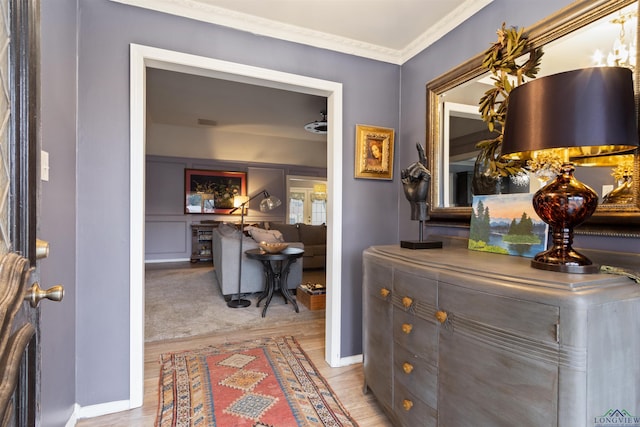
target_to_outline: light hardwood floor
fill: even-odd
[[[269,336],[293,335],[334,391],[347,410],[361,427],[387,427],[392,425],[381,410],[372,394],[363,392],[363,374],[362,363],[339,368],[330,368],[324,360],[324,319],[296,323],[294,317],[289,330],[283,331],[281,326],[276,328],[252,328],[243,330],[240,337],[238,331],[173,340],[152,342],[145,345],[144,382],[144,398],[142,407],[131,410],[89,419],[80,419],[76,425],[80,427],[109,427],[113,426],[146,427],[153,426],[156,418],[158,399],[158,386],[160,369],[159,358],[162,353],[194,349],[222,343]]]

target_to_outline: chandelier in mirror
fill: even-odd
[[[636,35],[634,30],[637,19],[637,14],[634,10],[629,12],[622,13],[617,17],[610,20],[610,23],[621,26],[619,34],[614,41],[611,49],[606,56],[601,50],[596,50],[593,56],[593,61],[596,66],[619,66],[634,69],[636,64]],[[626,28],[630,28],[632,31],[628,32]]]

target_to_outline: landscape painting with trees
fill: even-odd
[[[539,252],[545,250],[547,245],[548,227],[537,215],[532,207],[532,194],[512,194],[508,195],[496,195],[474,196],[473,201],[468,249],[527,257],[532,257]]]

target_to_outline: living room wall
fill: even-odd
[[[247,172],[247,194],[251,196],[265,189],[272,195],[279,198],[283,202],[281,206],[269,212],[260,212],[257,208],[258,200],[250,206],[244,222],[275,221],[284,223],[286,215],[286,176],[291,175],[326,178],[326,169],[291,165],[280,165],[256,163],[219,161],[208,159],[199,159],[180,157],[146,156],[145,221],[145,262],[180,261],[189,260],[191,253],[191,224],[207,220],[239,222],[239,216],[198,214],[184,214],[184,168],[224,171]]]

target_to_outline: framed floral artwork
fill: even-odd
[[[234,207],[233,204],[235,196],[246,195],[246,172],[234,172],[194,169],[185,169],[185,213],[192,214],[230,214]]]
[[[394,134],[394,129],[364,125],[356,125],[355,178],[376,179],[391,180],[393,176]]]

